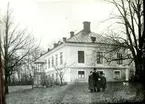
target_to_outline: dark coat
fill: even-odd
[[[94,75],[89,75],[88,83],[89,85],[89,89],[94,89],[95,87],[93,76]]]
[[[101,81],[100,79],[99,83],[101,88],[106,88],[106,78],[104,76],[100,76]]]
[[[93,72],[93,77],[95,85],[96,88],[98,84],[98,79],[100,78],[99,74],[97,72]]]

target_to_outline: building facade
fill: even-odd
[[[102,71],[104,72],[107,79],[107,81],[121,81],[128,80],[129,78],[129,66],[125,65],[128,62],[122,60],[121,59],[125,53],[123,50],[116,53],[109,53],[109,55],[121,60],[119,60],[111,62],[108,62],[106,58],[104,57],[107,52],[111,49],[112,45],[110,40],[96,33],[90,31],[90,22],[83,22],[83,30],[75,34],[73,33],[75,32],[70,32],[70,38],[66,39],[64,36],[63,41],[56,44],[55,42],[54,47],[54,48],[50,50],[35,61],[36,74],[39,74],[38,76],[35,76],[35,79],[34,84],[40,81],[41,79],[41,74],[39,73],[45,72],[46,76],[51,77],[55,80],[60,80],[59,76],[62,75],[63,77],[63,81],[66,82],[77,82],[75,81],[82,82],[87,82],[91,70],[92,72],[95,67],[99,73]]]

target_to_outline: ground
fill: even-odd
[[[10,94],[6,95],[6,100],[7,104],[52,104],[56,103],[58,104],[62,103],[67,104],[73,103],[74,104],[80,104],[103,103],[111,103],[128,101],[133,102],[138,101],[142,101],[143,99],[143,93],[141,85],[137,83],[135,84],[129,84],[129,86],[123,86],[123,84],[121,83],[107,83],[107,88],[105,92],[90,93],[90,92],[88,89],[88,84],[86,83],[76,83],[72,84],[63,86],[57,86],[49,88],[33,88],[33,90],[31,86],[10,86]]]

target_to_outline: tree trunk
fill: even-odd
[[[63,84],[63,80],[62,82],[63,78],[59,78],[61,79],[61,85]]]
[[[134,61],[135,63],[135,78],[137,82],[139,81],[140,82],[141,81],[143,76],[142,75],[142,64],[143,58],[142,60],[141,54],[138,54],[135,59]]]
[[[9,77],[5,76],[5,94],[8,94],[9,93],[8,84],[8,78]]]
[[[8,79],[8,83],[10,84],[14,83],[11,81],[11,77],[9,75]]]

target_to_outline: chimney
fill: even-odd
[[[84,21],[83,24],[83,30],[88,33],[90,32],[90,22]]]
[[[93,43],[95,43],[96,39],[96,37],[90,37]]]
[[[47,50],[49,53],[50,49],[50,48],[48,48]]]
[[[57,43],[54,43],[54,48],[57,47]]]
[[[63,41],[66,42],[66,37],[63,37]]]
[[[74,35],[74,31],[71,31],[70,33],[70,37],[73,37]]]
[[[41,56],[44,54],[40,53],[40,57]]]

